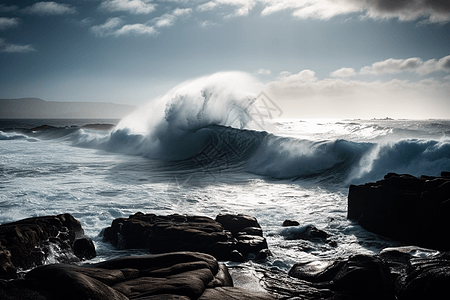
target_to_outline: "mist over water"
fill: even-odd
[[[119,122],[112,130],[96,130],[89,127],[74,126],[69,119],[54,128],[38,131],[22,130],[23,122],[11,121],[0,129],[0,224],[34,216],[69,212],[81,221],[88,236],[93,238],[99,251],[98,261],[120,255],[99,236],[102,229],[110,225],[113,219],[138,212],[162,214],[194,214],[214,217],[220,213],[243,213],[255,216],[261,225],[274,256],[268,260],[267,265],[286,270],[296,261],[304,259],[341,257],[357,253],[374,252],[396,243],[371,234],[346,219],[348,185],[378,180],[390,172],[435,176],[450,168],[450,122],[445,120],[319,120],[275,119],[258,100],[258,82],[248,74],[236,72],[225,72],[183,83]],[[290,232],[283,231],[281,225],[286,218],[300,221],[300,227],[292,230],[302,230],[310,224],[328,232],[334,244],[289,239]]]

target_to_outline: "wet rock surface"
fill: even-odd
[[[427,176],[417,177],[409,175],[387,174],[383,180],[358,186],[354,185],[350,186],[348,198],[348,219],[355,220],[366,230],[409,244],[445,251],[450,251],[450,179],[444,171],[441,177],[431,177]]]
[[[126,257],[114,259],[95,264],[80,266],[63,264],[45,265],[36,268],[27,273],[24,279],[0,282],[0,299],[68,299],[72,300],[97,299],[119,300],[134,299],[200,299],[204,300],[223,299],[243,299],[268,300],[276,299],[265,291],[254,292],[238,287],[233,287],[233,282],[226,266],[218,263],[214,257],[208,254],[191,252],[177,252],[164,254]]]
[[[266,240],[263,236],[261,227],[254,217],[243,215],[218,215],[215,220],[208,217],[198,216],[187,216],[179,215],[159,216],[152,214],[137,213],[127,218],[120,218],[113,221],[111,227],[106,228],[104,232],[104,238],[120,249],[128,249],[139,248],[147,249],[152,253],[163,253],[179,251],[191,251],[208,253],[220,260],[244,261],[250,258],[265,257],[269,254]]]
[[[358,255],[332,260],[316,260],[296,262],[287,274],[274,267],[268,267],[258,262],[258,257],[262,261],[270,255],[262,230],[255,218],[244,215],[220,215],[214,220],[208,217],[175,215],[166,216],[138,213],[127,218],[115,219],[112,226],[104,231],[104,236],[119,248],[146,248],[154,254],[122,257],[93,264],[81,264],[79,259],[87,259],[96,253],[91,240],[82,237],[83,231],[79,222],[69,215],[32,218],[0,226],[0,266],[7,278],[15,278],[18,262],[31,261],[25,249],[40,253],[40,263],[32,262],[34,269],[13,280],[0,280],[0,299],[11,300],[94,299],[137,299],[144,300],[160,299],[201,300],[218,299],[248,299],[252,300],[285,299],[297,300],[302,299],[399,299],[439,299],[446,293],[450,284],[450,253],[415,246],[388,248],[375,255]],[[325,242],[330,235],[312,226],[292,226],[282,228],[296,234],[295,238]],[[50,251],[57,245],[62,249],[64,244],[71,254],[71,259],[61,259],[62,263],[41,265],[46,251]],[[217,260],[247,261],[243,264],[232,263],[230,268]],[[434,181],[423,185],[442,186]],[[402,184],[410,189],[412,180]]]
[[[324,299],[340,299],[344,300],[357,299],[397,299],[401,300],[412,299],[446,299],[450,282],[450,253],[441,253],[431,250],[414,247],[406,247],[402,248],[392,248],[377,255],[356,255],[343,259],[330,261],[324,260],[303,262],[295,264],[290,270],[288,275],[272,270],[260,268],[256,271],[260,273],[261,281],[266,290],[281,299],[303,300]],[[427,257],[418,257],[417,253],[426,254]]]
[[[28,269],[43,264],[49,255],[57,255],[59,260],[68,262],[80,260],[73,253],[72,246],[76,239],[82,237],[84,232],[79,221],[69,214],[61,214],[61,215],[30,218],[11,223],[0,225],[0,278],[15,278],[17,275],[17,269]]]

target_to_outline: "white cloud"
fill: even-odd
[[[362,11],[361,5],[359,1],[345,0],[302,0],[298,1],[294,0],[287,0],[283,1],[279,0],[269,0],[265,1],[267,5],[262,11],[262,15],[268,15],[279,11],[290,10],[293,16],[303,19],[309,18],[320,19],[328,19],[341,14],[347,14]]]
[[[173,15],[179,17],[183,16],[187,16],[191,14],[192,13],[192,9],[190,8],[183,8],[185,9],[180,8],[176,8],[173,12]]]
[[[165,14],[159,17],[153,19],[145,24],[139,23],[131,24],[127,24],[123,25],[123,19],[118,17],[113,18],[109,18],[104,24],[92,26],[91,29],[92,32],[99,36],[111,36],[136,35],[146,35],[153,36],[159,34],[158,28],[168,27],[173,26],[179,17],[185,17],[190,15],[192,11],[191,9],[184,9],[176,8],[170,13]],[[153,25],[149,24],[153,23]]]
[[[35,51],[35,48],[31,45],[22,45],[6,43],[5,40],[6,39],[0,38],[0,50],[1,52],[16,53],[24,53],[31,52]]]
[[[78,20],[78,24],[80,24],[82,26],[90,26],[94,21],[94,19],[90,17],[86,18],[85,18],[79,21]]]
[[[168,27],[172,26],[175,22],[177,18],[174,15],[170,14],[165,14],[162,16],[154,19],[156,28],[157,27]]]
[[[156,5],[150,0],[105,0],[100,4],[100,8],[113,12],[114,11],[121,11],[128,12],[134,14],[148,14],[156,10]]]
[[[162,27],[169,27],[175,24],[175,23],[179,17],[185,17],[190,16],[191,12],[192,14],[192,9],[189,8],[185,9],[176,8],[170,13],[165,14],[152,20],[155,24],[154,26],[159,28]]]
[[[294,74],[291,73],[287,71],[281,72],[278,78],[277,77],[278,82],[285,84],[286,86],[295,85],[299,83],[312,82],[314,82],[318,80],[316,76],[314,71],[306,69],[307,70],[302,70],[301,72]]]
[[[263,75],[267,75],[271,74],[271,71],[267,69],[260,68],[257,72],[257,74]]]
[[[367,66],[363,67],[360,71],[361,74],[373,74],[377,75],[382,74],[396,74],[404,72],[411,72],[423,75],[441,71],[446,72],[450,72],[450,55],[439,59],[441,60],[432,59],[425,61],[417,57],[410,58],[406,59],[395,59],[391,58],[383,61],[373,63],[371,66]]]
[[[19,24],[19,19],[17,18],[12,18],[0,17],[0,30],[4,30],[9,28],[18,26]]]
[[[221,10],[224,8],[230,8],[234,11],[224,17],[247,16],[250,11],[256,7],[262,7],[261,15],[265,16],[282,11],[288,11],[293,16],[300,19],[314,19],[327,20],[337,16],[353,14],[357,14],[361,17],[365,17],[375,19],[397,19],[400,21],[416,21],[428,23],[445,23],[450,22],[450,1],[446,0],[369,0],[212,0],[206,1],[198,1],[197,11],[206,11]]]
[[[200,27],[202,28],[206,28],[217,25],[218,24],[209,20],[205,21],[201,21],[200,23]]]
[[[113,18],[109,18],[104,24],[92,26],[91,31],[95,34],[102,37],[109,36],[114,36],[119,37],[117,36],[132,35],[148,35],[152,36],[158,34],[158,31],[153,27],[155,26],[151,26],[144,24],[139,23],[133,24],[127,24],[123,25],[123,20],[118,17]]]
[[[343,67],[331,73],[330,76],[335,77],[343,78],[355,76],[356,74],[355,70],[352,68],[347,68]]]
[[[100,36],[105,36],[112,35],[117,28],[123,23],[122,19],[118,17],[113,17],[115,18],[109,18],[104,24],[100,25],[96,25],[91,27],[91,31],[97,35]]]
[[[138,24],[129,24],[125,25],[121,28],[115,31],[114,33],[116,36],[133,34],[138,35],[154,35],[158,34],[158,32],[153,26],[149,26],[144,24],[136,23]]]
[[[65,4],[53,2],[38,2],[30,6],[23,9],[23,12],[31,14],[46,15],[55,15],[72,14],[76,13],[76,9],[70,5],[69,4]]]
[[[198,10],[203,11],[208,11],[212,10],[218,6],[219,4],[217,2],[213,1],[209,1],[209,2],[202,4],[197,7]]]
[[[7,44],[2,50],[3,52],[18,53],[23,53],[35,51],[34,47],[31,45],[23,45],[11,44]]]
[[[247,16],[250,11],[256,4],[258,0],[213,0],[200,5],[196,8],[201,11],[208,11],[227,6],[231,7],[235,10],[230,14],[225,16],[228,17]]]
[[[266,5],[262,12],[262,15],[267,15],[281,11],[291,11],[293,16],[303,19],[311,18],[318,19],[329,19],[336,16],[354,13],[359,13],[374,19],[390,19],[395,18],[401,21],[414,21],[416,20],[434,23],[446,23],[450,21],[450,2],[439,0],[403,0],[399,1],[387,0],[259,0]]]
[[[440,80],[427,79],[416,82],[412,81],[395,79],[388,82],[375,81],[369,82],[357,80],[344,80],[340,78],[328,78],[320,80],[316,78],[311,70],[305,70],[295,74],[285,72],[277,79],[266,84],[262,87],[285,112],[284,117],[325,118],[371,118],[375,117],[414,118],[450,118],[450,103],[447,98],[450,93],[450,81]],[[290,109],[285,109],[284,105]]]

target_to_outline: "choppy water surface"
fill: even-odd
[[[268,119],[262,128],[249,110],[246,102],[251,98],[234,86],[232,91],[209,78],[208,89],[198,89],[203,83],[193,82],[180,86],[149,106],[122,120],[0,120],[0,224],[34,216],[70,213],[80,220],[87,235],[95,241],[98,252],[97,262],[120,254],[101,240],[100,232],[116,218],[128,216],[137,212],[164,214],[186,214],[205,215],[213,218],[220,213],[242,213],[255,216],[261,224],[273,255],[265,264],[288,270],[294,262],[318,257],[327,258],[345,257],[355,253],[376,252],[395,243],[367,232],[346,219],[348,186],[381,179],[388,172],[438,176],[441,171],[450,170],[450,122],[445,120],[328,120]],[[330,234],[329,242],[293,240],[288,238],[296,231],[301,231],[306,225],[313,225]],[[109,130],[97,130],[80,126],[97,123],[112,123],[117,126]],[[285,219],[297,220],[302,225],[288,229],[281,226]],[[44,130],[24,130],[44,124],[55,126]]]

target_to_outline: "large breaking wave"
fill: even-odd
[[[350,134],[320,139],[298,138],[255,130],[250,110],[254,104],[258,83],[248,74],[237,72],[224,72],[183,83],[124,119],[113,129],[107,132],[84,129],[66,129],[47,131],[40,136],[44,138],[55,138],[69,140],[76,146],[93,148],[118,153],[141,156],[154,160],[165,162],[177,162],[174,167],[194,170],[199,169],[229,169],[238,168],[249,173],[280,179],[305,179],[310,178],[326,181],[350,184],[378,180],[388,172],[407,173],[415,175],[437,175],[444,170],[450,170],[450,138],[421,132],[418,138],[414,138],[415,130],[413,126],[405,130],[392,130],[380,123],[370,127],[370,138],[362,139],[354,139],[355,132],[368,131],[367,127],[363,128],[359,123],[339,123],[329,125],[344,124]],[[450,132],[448,122],[437,125],[433,122],[429,122],[427,129],[438,128],[440,132]],[[23,139],[23,135],[0,133],[0,139]],[[377,140],[372,138],[378,133],[385,138]]]

